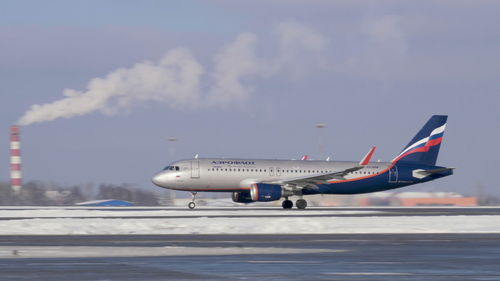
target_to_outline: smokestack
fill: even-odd
[[[22,185],[21,161],[20,144],[20,131],[19,127],[14,125],[10,127],[10,156],[11,178],[11,187],[14,191],[18,191],[21,189]]]

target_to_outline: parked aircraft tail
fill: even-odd
[[[446,115],[434,115],[429,120],[417,134],[402,151],[399,155],[392,160],[393,163],[398,162],[403,163],[422,164],[435,166],[446,125],[447,117]]]

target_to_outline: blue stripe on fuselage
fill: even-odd
[[[303,189],[304,195],[315,194],[357,194],[374,192],[388,190],[410,185],[429,181],[446,176],[451,175],[453,172],[448,172],[441,174],[434,174],[420,179],[413,177],[413,171],[417,169],[430,170],[432,169],[443,168],[438,166],[408,165],[397,165],[398,175],[397,182],[389,182],[389,170],[382,174],[377,175],[368,178],[364,178],[357,180],[326,184],[322,184],[318,185],[318,189]]]

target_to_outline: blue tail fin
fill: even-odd
[[[435,166],[440,147],[446,125],[447,117],[446,115],[434,115],[429,120],[417,134],[402,151],[397,157],[392,160],[393,163],[397,162],[406,163],[416,163]]]

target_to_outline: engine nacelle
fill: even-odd
[[[254,201],[251,198],[250,192],[233,192],[232,194],[232,198],[233,202],[242,203],[250,203]]]
[[[251,200],[256,201],[273,201],[280,200],[280,197],[281,199],[283,193],[281,185],[272,184],[256,183],[251,186],[250,193]]]

